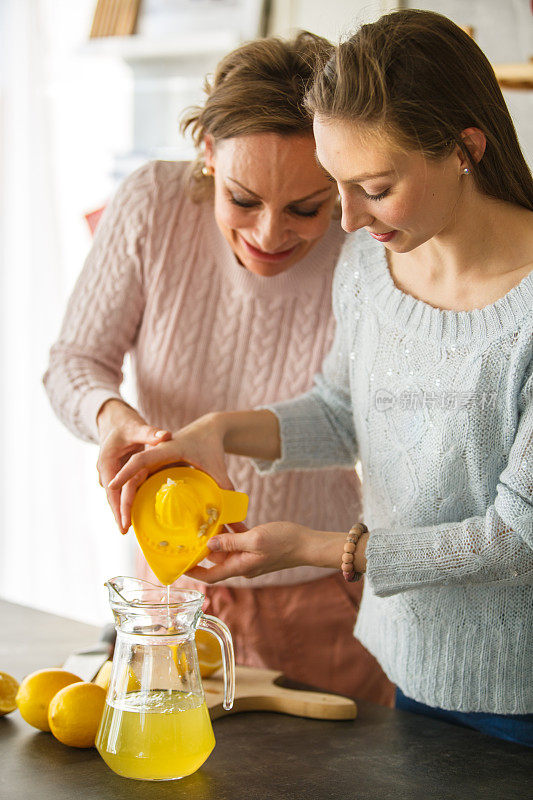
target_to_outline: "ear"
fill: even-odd
[[[206,134],[204,137],[204,156],[205,164],[208,168],[214,172],[215,160],[215,151],[214,140],[211,134]]]
[[[465,129],[461,132],[461,139],[473,162],[478,163],[480,162],[484,154],[486,147],[486,137],[482,130],[473,127]],[[468,167],[468,160],[463,156],[464,164],[461,165],[464,167]]]

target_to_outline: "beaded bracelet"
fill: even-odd
[[[355,582],[361,579],[362,573],[355,571],[354,562],[355,554],[358,541],[364,533],[368,532],[368,528],[362,523],[356,523],[350,530],[346,538],[342,560],[341,567],[344,579],[348,582]]]

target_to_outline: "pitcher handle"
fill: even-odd
[[[216,637],[221,647],[223,663],[224,679],[224,694],[223,709],[230,710],[233,706],[235,690],[235,661],[234,652],[231,634],[226,624],[219,619],[210,615],[202,614],[198,622],[197,627],[210,632]]]

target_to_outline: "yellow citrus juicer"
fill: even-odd
[[[221,489],[209,475],[191,466],[165,468],[152,475],[140,485],[134,498],[131,515],[133,527],[139,544],[150,567],[162,584],[169,585],[185,572],[197,564],[209,554],[207,543],[210,538],[219,532],[224,524],[242,521],[247,516],[248,496],[244,493]]]

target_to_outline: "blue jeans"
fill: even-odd
[[[527,746],[533,747],[533,714],[517,715],[503,715],[479,712],[468,712],[452,711],[429,706],[414,700],[404,695],[398,688],[396,694],[396,708],[414,713],[420,714],[461,726],[471,728],[488,735]]]

